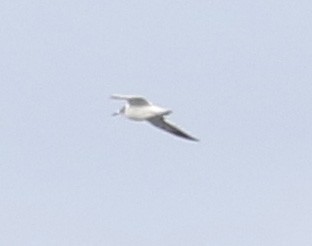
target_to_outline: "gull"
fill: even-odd
[[[166,116],[172,113],[172,111],[152,104],[151,102],[147,101],[144,97],[140,96],[126,95],[119,95],[115,94],[111,96],[112,99],[125,100],[126,104],[117,112],[113,113],[113,116],[122,115],[131,120],[138,121],[147,121],[153,125],[170,133],[183,138],[194,141],[199,141],[198,139],[186,133],[173,124],[168,121],[165,117]]]

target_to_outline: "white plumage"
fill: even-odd
[[[173,112],[172,111],[155,105],[148,101],[143,97],[139,96],[125,95],[115,95],[117,94],[111,96],[112,99],[126,100],[128,102],[118,111],[112,115],[123,115],[132,120],[139,121],[147,121],[153,125],[166,131],[170,133],[186,139],[195,141],[199,141],[198,139],[186,133],[173,124],[166,120],[165,116]]]

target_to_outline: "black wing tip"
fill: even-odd
[[[196,142],[199,142],[200,140],[187,134],[181,132],[177,132],[173,133],[173,132],[171,133],[177,136],[177,137],[184,138],[184,139]]]
[[[187,137],[186,139],[196,142],[200,142],[200,140],[196,138],[192,137]]]

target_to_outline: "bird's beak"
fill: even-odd
[[[111,115],[114,116],[120,115],[119,114],[119,112],[115,112]]]

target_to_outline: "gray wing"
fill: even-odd
[[[126,100],[130,105],[137,106],[151,105],[151,103],[147,101],[144,97],[140,96],[124,95],[120,95],[114,94],[116,95],[112,95],[111,98],[114,99]]]
[[[161,116],[157,117],[154,117],[148,120],[151,124],[170,133],[186,139],[194,141],[199,141],[199,140],[195,138],[184,132],[176,126],[174,124],[170,123]]]

